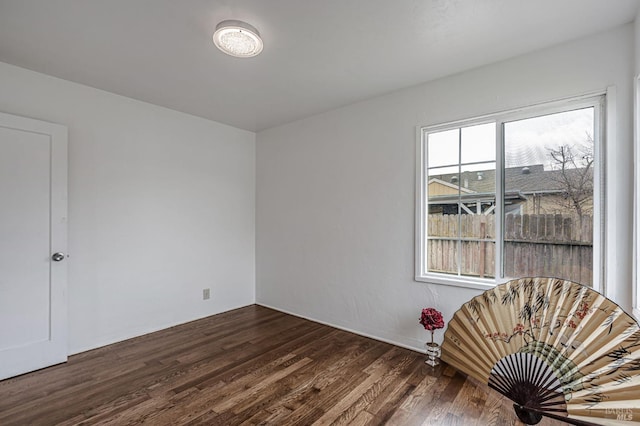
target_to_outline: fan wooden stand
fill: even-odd
[[[590,288],[570,281],[551,278],[524,278],[511,281],[493,288],[465,303],[455,314],[446,331],[442,348],[442,360],[511,399],[518,418],[526,424],[535,425],[545,416],[580,425],[627,425],[640,424],[640,325],[613,302]]]

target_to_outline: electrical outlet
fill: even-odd
[[[210,290],[209,288],[205,288],[204,290],[203,288],[203,300],[211,299],[210,298]]]

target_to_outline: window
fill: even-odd
[[[599,159],[602,142],[601,107],[604,96],[562,102],[460,122],[419,128],[419,156],[416,259],[416,280],[485,288],[507,279],[530,276],[550,276],[568,279],[599,288],[601,277],[602,252],[600,243],[602,163]]]

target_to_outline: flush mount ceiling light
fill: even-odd
[[[216,26],[216,30],[213,35],[213,41],[218,48],[223,52],[232,56],[242,58],[249,58],[257,55],[263,50],[263,43],[258,31],[252,26],[244,22],[235,20],[226,20],[221,22]]]

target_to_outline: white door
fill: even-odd
[[[67,270],[65,256],[67,248],[66,218],[67,214],[67,130],[65,126],[0,113],[0,380],[48,366],[67,361],[67,313],[66,290]]]

